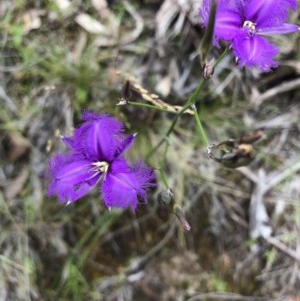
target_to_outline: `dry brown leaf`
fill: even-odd
[[[142,32],[144,27],[144,23],[143,19],[136,9],[127,1],[123,1],[122,3],[130,16],[131,16],[135,23],[134,29],[125,33],[119,37],[119,31],[120,25],[114,15],[110,14],[107,29],[110,33],[110,37],[100,37],[95,40],[95,44],[99,47],[104,47],[113,46],[117,44],[121,45],[125,45],[133,42],[140,36]]]
[[[161,7],[156,16],[156,38],[159,39],[167,38],[167,33],[170,29],[172,23],[178,14],[180,14],[172,30],[171,34],[180,34],[183,28],[186,19],[188,19],[192,24],[196,24],[200,23],[199,10],[202,4],[202,0],[165,0]]]
[[[135,27],[132,31],[125,35],[121,38],[121,43],[122,45],[130,43],[134,41],[139,37],[143,30],[144,26],[144,21],[140,14],[138,12],[128,1],[123,1],[125,8],[130,15],[131,15],[135,22]]]
[[[41,24],[42,24],[41,19],[40,17],[46,14],[46,11],[44,10],[32,9],[28,11],[23,15],[24,26],[23,27],[25,33],[27,33],[32,30],[35,29],[40,28]]]
[[[69,9],[71,6],[71,2],[67,0],[53,0],[53,1],[61,11],[65,11]]]
[[[99,14],[101,19],[106,20],[110,20],[113,16],[113,15],[110,11],[108,7],[107,2],[106,0],[92,0],[92,4],[94,8],[98,11]]]
[[[52,20],[54,20],[61,17],[67,18],[70,17],[77,12],[78,8],[76,5],[72,5],[72,2],[68,0],[52,0],[57,7],[60,13],[61,14],[57,14],[57,12],[53,10],[50,13],[48,10],[48,18]]]
[[[107,9],[107,4],[106,0],[92,0],[92,5],[95,9],[100,11],[102,9]]]
[[[16,197],[22,190],[28,178],[29,174],[28,170],[22,170],[18,175],[18,176],[9,182],[7,186],[5,186],[4,193],[7,200],[10,200]]]
[[[73,62],[76,63],[80,62],[81,57],[84,50],[86,46],[87,42],[87,35],[89,35],[85,32],[80,32],[79,36],[78,37],[77,41],[75,44],[74,49],[72,52],[72,54]]]
[[[155,88],[155,91],[160,94],[164,97],[168,96],[170,94],[171,88],[171,77],[168,75],[158,81],[158,83]]]
[[[161,39],[165,37],[167,31],[170,26],[170,25],[176,16],[179,12],[179,10],[178,6],[174,4],[172,0],[166,0],[161,7],[156,16],[156,37],[157,39]]]
[[[6,136],[5,137],[4,145],[6,153],[8,160],[13,162],[16,161],[25,155],[29,150],[29,145],[26,139],[16,133],[12,132],[8,132]]]
[[[89,15],[84,13],[80,13],[80,14],[76,16],[75,20],[78,25],[79,25],[88,32],[92,34],[106,34],[107,36],[108,31],[106,27],[98,21],[94,19],[90,16]]]

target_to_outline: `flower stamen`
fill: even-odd
[[[95,162],[91,163],[92,167],[91,171],[96,172],[98,172],[106,174],[108,171],[109,167],[109,163],[105,161],[98,161],[100,162]]]
[[[251,34],[254,34],[256,31],[256,23],[254,23],[251,21],[246,21],[243,23],[243,27],[247,27],[248,28],[248,32]]]

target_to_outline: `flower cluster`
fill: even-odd
[[[273,59],[279,52],[278,48],[262,36],[266,35],[294,33],[300,31],[299,25],[285,23],[288,17],[289,9],[296,10],[297,6],[296,0],[207,0],[203,0],[203,8],[199,11],[205,26],[207,26],[209,17],[210,9],[212,5],[213,1],[217,1],[218,5],[216,15],[214,33],[214,45],[218,46],[219,40],[228,41],[231,45],[235,56],[241,66],[251,67],[255,67],[267,72],[279,64]]]
[[[49,164],[50,176],[52,180],[49,186],[48,191],[49,196],[56,195],[61,202],[67,203],[74,202],[88,193],[97,183],[101,182],[101,187],[102,197],[107,207],[115,207],[124,209],[130,207],[134,212],[139,201],[147,203],[147,189],[154,186],[155,175],[151,169],[147,167],[144,163],[140,162],[134,166],[130,166],[123,155],[130,147],[134,143],[135,135],[124,136],[124,131],[123,124],[116,119],[107,115],[99,115],[88,112],[84,112],[82,118],[84,122],[79,128],[75,130],[72,137],[61,137],[70,150],[68,154],[58,154],[51,159]]]

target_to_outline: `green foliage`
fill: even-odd
[[[78,264],[79,267],[84,267],[89,256],[97,245],[101,239],[104,234],[108,233],[111,226],[118,220],[122,213],[122,210],[113,210],[104,212],[95,224],[91,225],[85,232],[78,242],[73,251],[73,254],[80,257]]]
[[[81,300],[87,295],[89,290],[89,286],[84,276],[75,263],[70,260],[68,260],[64,266],[62,274],[61,285],[61,294],[60,292],[61,297],[65,299],[66,300]]]
[[[273,264],[278,257],[278,253],[277,250],[273,249],[268,251],[267,250],[264,254],[265,259],[266,257],[267,263],[268,264],[270,265]]]
[[[227,291],[227,283],[219,276],[215,273],[209,273],[209,282],[211,286],[211,290],[214,291],[214,290],[219,292],[223,292]]]
[[[15,20],[13,17],[13,14],[10,10],[4,17],[1,23],[0,24],[0,29],[8,34],[9,38],[9,39],[14,47],[19,48],[21,45],[23,41],[24,32],[23,27],[19,20]]]

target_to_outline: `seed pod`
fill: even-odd
[[[165,206],[173,205],[175,201],[175,199],[173,191],[169,188],[165,190],[164,190],[159,194],[158,199],[161,204]]]
[[[235,140],[231,139],[224,141],[218,144],[213,144],[207,147],[207,152],[208,158],[212,159],[222,164],[226,167],[231,168],[235,168],[248,165],[253,161],[255,157],[253,148],[252,144],[262,139],[264,135],[262,131],[257,131],[250,134],[244,135],[239,138]]]
[[[119,99],[119,103],[116,105],[124,105],[129,103],[130,91],[130,80],[126,79],[122,87],[121,98]]]
[[[202,70],[202,75],[205,80],[207,80],[211,78],[214,72],[214,59],[212,59],[212,60],[204,64]]]

